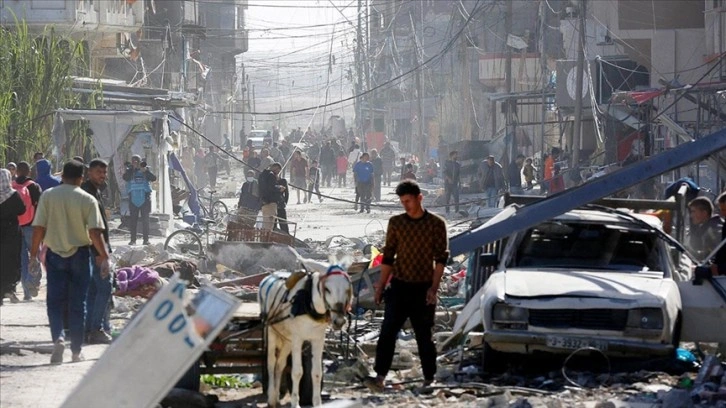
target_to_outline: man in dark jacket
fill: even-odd
[[[384,173],[383,160],[379,155],[377,149],[371,149],[370,153],[371,159],[371,164],[373,165],[374,173],[373,195],[373,199],[377,202],[381,200],[381,187],[382,177]]]
[[[99,264],[92,263],[92,275],[88,291],[87,305],[86,340],[88,344],[109,344],[112,340],[111,334],[104,330],[104,320],[106,319],[113,290],[113,277],[111,273],[103,275]],[[107,175],[108,165],[104,160],[94,159],[89,163],[87,172],[88,178],[80,187],[96,199],[104,226],[103,234],[108,253],[111,253],[108,224],[101,194],[101,190],[105,188]],[[100,255],[92,246],[91,251],[94,257]],[[106,321],[107,327],[110,322]]]
[[[320,162],[322,173],[322,182],[326,187],[331,187],[331,181],[334,173],[336,173],[336,155],[331,145],[330,141],[326,141],[321,150],[320,155]]]
[[[276,228],[285,233],[289,235],[289,227],[287,219],[286,207],[289,200],[289,192],[288,183],[286,179],[281,177],[278,173],[277,185],[281,192],[281,197],[277,204],[277,211]]]
[[[684,243],[691,253],[700,261],[705,259],[721,241],[722,221],[719,214],[714,215],[714,208],[712,202],[706,197],[701,196],[694,199],[688,203],[688,207],[690,218],[690,227]]]
[[[278,203],[281,199],[286,188],[278,184],[278,175],[283,167],[279,163],[275,162],[269,168],[262,171],[259,177],[259,184],[260,196],[262,204],[261,208],[263,217],[263,229],[270,231],[274,228],[275,218],[278,214]]]
[[[243,184],[240,191],[240,195],[238,203],[238,214],[242,216],[244,224],[254,225],[259,211],[261,207],[261,203],[259,187],[259,183],[255,177],[255,170],[248,170],[246,176],[246,180]]]
[[[458,151],[454,150],[449,153],[449,158],[445,163],[444,167],[445,189],[446,213],[449,214],[449,206],[450,200],[453,195],[455,207],[455,212],[459,213],[459,197],[460,175],[461,164],[457,161],[458,157]]]

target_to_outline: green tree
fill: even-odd
[[[85,43],[59,34],[50,26],[37,34],[30,31],[26,23],[16,19],[14,27],[0,28],[0,163],[11,161],[29,160],[35,151],[50,153],[53,148],[51,132],[53,121],[53,111],[61,108],[95,107],[95,94],[88,97],[73,93],[71,88],[73,75],[87,76],[89,67]],[[84,123],[75,123],[67,128],[68,142],[63,148],[72,146],[73,150],[83,149],[88,140]]]

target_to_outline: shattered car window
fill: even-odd
[[[663,271],[657,247],[658,236],[648,231],[599,224],[548,222],[528,230],[522,238],[517,248],[513,266],[518,267],[576,267],[623,271],[639,271],[644,270]]]

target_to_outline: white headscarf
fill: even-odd
[[[12,186],[11,174],[9,170],[2,168],[4,169],[0,169],[0,204],[4,203],[15,191]]]

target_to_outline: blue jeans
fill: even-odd
[[[87,301],[87,313],[88,317],[86,327],[88,332],[98,331],[104,329],[104,323],[112,293],[112,278],[111,274],[105,278],[101,278],[101,268],[96,264],[95,260],[92,260],[92,276],[89,287]]]
[[[32,243],[33,227],[29,225],[21,227],[22,235],[23,236],[21,254],[21,284],[23,288],[25,300],[30,298],[30,289],[34,287],[39,289],[41,278],[40,274],[35,277],[31,276],[29,272],[29,251]]]
[[[46,256],[47,282],[47,312],[53,342],[63,338],[64,314],[67,305],[68,311],[68,323],[71,341],[71,351],[79,354],[84,339],[86,312],[86,299],[91,277],[91,252],[89,247],[84,247],[68,258],[64,258],[49,249]]]
[[[487,206],[491,208],[492,208],[496,207],[498,199],[497,188],[493,187],[488,187],[485,189],[485,193],[487,198]]]

